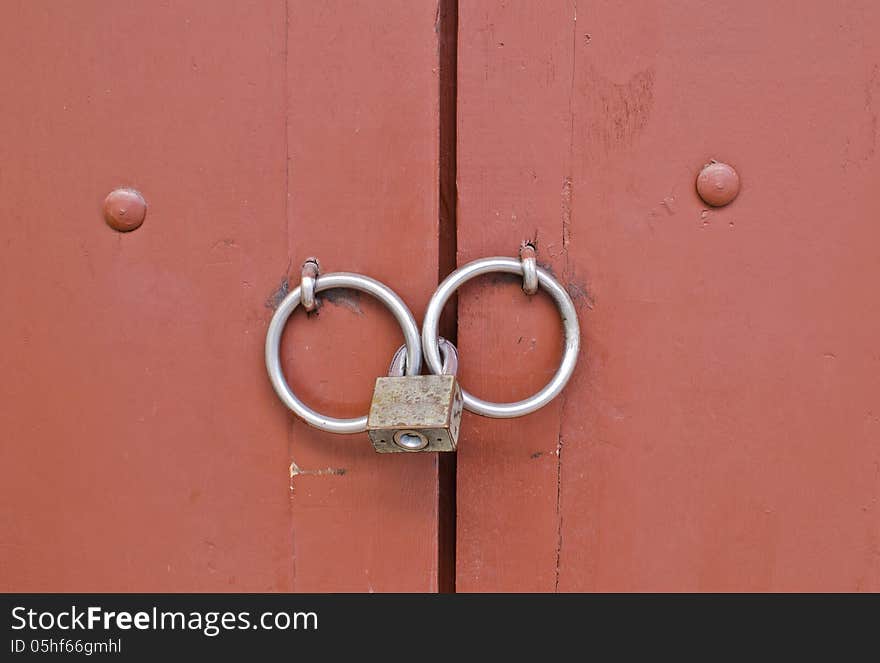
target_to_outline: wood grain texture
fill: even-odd
[[[460,262],[490,254],[514,255],[516,242],[537,235],[540,258],[557,272],[579,304],[584,341],[580,365],[564,396],[543,412],[517,422],[466,419],[458,462],[458,590],[709,590],[877,591],[880,587],[880,304],[875,291],[880,275],[877,122],[880,94],[880,11],[871,2],[813,3],[807,13],[796,3],[745,2],[723,5],[694,0],[684,3],[554,2],[539,7],[501,2],[462,4],[459,17],[458,238]],[[460,296],[459,329],[463,386],[494,399],[519,397],[546,380],[558,360],[559,330],[549,303],[526,301],[515,285],[485,280]],[[693,187],[701,166],[713,157],[734,165],[742,180],[742,193],[728,208],[707,209]]]

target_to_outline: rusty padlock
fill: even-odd
[[[443,375],[404,376],[406,349],[403,345],[395,354],[387,377],[377,378],[367,424],[367,431],[375,450],[380,453],[413,452],[456,451],[463,405],[462,395],[455,376],[458,365],[457,351],[453,344],[440,337],[439,345],[443,363]]]

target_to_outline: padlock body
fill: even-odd
[[[375,451],[382,453],[425,451],[455,451],[458,440],[463,403],[460,389],[454,375],[429,376],[381,377],[377,379],[367,425],[367,430]]]

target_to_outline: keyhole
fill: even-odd
[[[417,451],[425,448],[428,444],[427,438],[422,434],[412,431],[403,431],[396,435],[394,439],[395,443],[402,448],[411,451]]]

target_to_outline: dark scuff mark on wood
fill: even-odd
[[[537,261],[537,265],[549,273],[553,277],[558,279],[557,275],[553,267],[550,263]]]
[[[335,288],[321,293],[320,299],[338,306],[341,306],[350,310],[358,315],[363,315],[363,311],[360,305],[361,295],[359,291],[347,288]]]
[[[267,298],[265,302],[265,307],[273,310],[277,309],[280,304],[289,292],[289,278],[286,274],[282,279],[277,289],[272,292]]]
[[[595,301],[594,299],[587,289],[586,285],[582,283],[574,281],[570,281],[566,286],[566,290],[576,306],[585,306],[588,310],[593,310]]]
[[[522,285],[522,276],[516,274],[496,272],[493,272],[486,277],[490,285],[495,286],[513,284]]]

